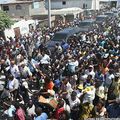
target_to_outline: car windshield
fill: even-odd
[[[90,27],[91,25],[91,23],[89,22],[81,22],[79,25],[79,27]]]
[[[105,15],[112,16],[113,16],[113,13],[105,13]]]
[[[52,40],[53,41],[61,41],[66,39],[67,38],[67,34],[57,33],[56,33]]]
[[[117,13],[117,11],[112,11],[115,13]]]
[[[103,17],[96,17],[96,21],[102,21],[106,18]]]

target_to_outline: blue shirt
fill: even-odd
[[[48,117],[46,113],[42,113],[41,115],[35,118],[35,120],[47,120]]]
[[[108,117],[111,118],[116,118],[120,116],[120,106],[118,105],[114,106],[116,105],[110,105],[107,107]]]
[[[66,50],[69,48],[69,44],[67,43],[66,43],[62,45],[62,47],[65,51]]]

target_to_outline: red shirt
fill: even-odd
[[[25,114],[23,110],[21,109],[23,108],[19,108],[16,112],[17,118],[19,120],[25,120]]]
[[[57,108],[57,109],[55,113],[55,118],[58,120],[60,116],[60,114],[64,111],[64,107],[60,108]]]

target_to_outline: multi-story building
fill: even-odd
[[[100,0],[99,4],[101,7],[106,6],[114,7],[118,7],[120,3],[120,0]]]
[[[34,15],[37,15],[39,13],[44,14],[45,11],[44,2],[43,0],[33,0],[35,1],[31,0],[0,0],[0,5],[2,10],[5,11],[6,11],[6,13],[12,17],[19,18],[28,18]]]
[[[24,0],[24,1],[10,0],[2,0],[1,2],[0,0],[1,8],[2,10],[6,12],[6,13],[12,17],[18,17],[22,18],[30,16],[29,15],[29,10],[30,4],[33,2],[31,1]]]
[[[84,9],[99,9],[99,0],[51,0],[51,8],[54,9],[58,9],[67,8],[76,7]],[[48,7],[48,0],[45,0],[45,4],[46,3],[45,5],[47,9]]]
[[[0,0],[0,9],[2,9],[2,10],[7,12],[11,17],[23,18],[27,18],[33,16],[31,17],[38,16],[47,16],[48,13],[46,9],[48,9],[48,0]],[[53,10],[52,12],[53,16],[55,12],[53,11],[56,10],[70,8],[80,8],[84,10],[85,9],[98,10],[100,8],[100,4],[103,3],[111,3],[111,5],[115,5],[116,7],[117,1],[120,1],[120,0],[51,0],[51,9]]]

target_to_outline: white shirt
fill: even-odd
[[[107,85],[110,85],[112,83],[112,79],[114,79],[116,77],[112,74],[107,73],[106,76],[106,80],[105,81]]]
[[[10,66],[10,71],[12,75],[16,78],[19,77],[20,74],[19,69],[17,65],[12,65],[14,66]]]
[[[96,106],[95,105],[95,109],[97,117],[101,118],[102,116],[103,118],[106,112],[106,108],[102,108],[102,111],[99,113],[97,110]]]
[[[41,64],[49,64],[50,63],[50,59],[49,55],[45,54],[41,60],[40,59]]]
[[[68,82],[66,85],[67,93],[68,91],[67,98],[69,98],[71,93],[72,93],[73,90],[71,84]]]
[[[86,41],[86,34],[82,34],[82,40],[85,41]]]
[[[18,80],[14,78],[13,80],[9,80],[8,85],[9,90],[18,89],[19,85],[19,84]]]
[[[96,96],[97,94],[100,98],[104,98],[105,96],[105,90],[104,86],[100,85],[102,86],[99,86],[96,90]]]
[[[57,53],[61,53],[62,51],[62,47],[60,46],[58,46]]]
[[[76,68],[79,64],[80,63],[76,60],[77,61],[69,61],[69,64],[72,65],[76,66]]]
[[[92,75],[92,79],[94,79],[95,75],[95,73],[92,69],[92,71],[86,70],[85,73],[87,76],[90,75]]]
[[[34,115],[35,115],[35,105],[31,105],[33,106],[30,108],[28,106],[27,111],[27,112],[29,116]]]
[[[85,94],[83,99],[83,103],[87,102],[91,102],[91,104],[95,97],[95,88],[92,89],[94,90],[89,91]]]
[[[26,65],[23,69],[22,66],[20,69],[21,73],[24,77],[31,76],[32,76],[32,74],[30,70]]]
[[[22,56],[20,53],[19,56],[18,54],[16,58],[17,60],[18,65],[20,62],[20,60]]]
[[[69,98],[70,108],[72,109],[77,103],[79,105],[80,104],[80,100],[76,97],[76,98],[73,102],[70,96]]]
[[[7,58],[5,62],[6,65],[10,65],[10,60]]]
[[[75,68],[79,65],[79,63],[76,59],[76,61],[69,61],[68,65],[68,69],[72,72],[75,72]]]
[[[9,109],[4,112],[4,113],[8,115],[9,117],[13,117],[13,115],[14,117],[13,112],[15,112],[16,108],[12,105],[8,108]]]
[[[80,98],[83,94],[83,92],[78,91],[80,90],[75,90],[76,94],[77,92],[77,97]]]

